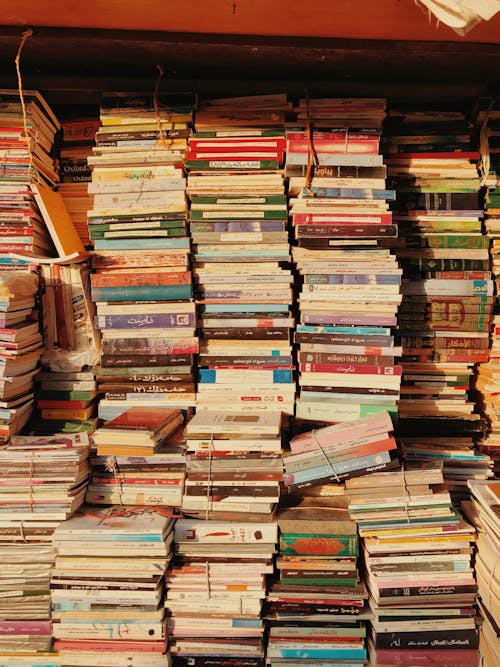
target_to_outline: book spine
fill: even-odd
[[[106,339],[102,341],[102,351],[105,356],[119,355],[123,357],[123,360],[134,360],[133,365],[150,365],[140,361],[143,355],[166,361],[166,354],[170,359],[173,355],[179,358],[183,358],[187,355],[198,354],[198,339],[182,338],[175,339],[169,338],[129,338],[123,339],[117,338],[115,339]]]
[[[133,286],[111,287],[92,287],[92,297],[94,301],[102,302],[133,301],[177,300],[189,299],[192,298],[192,286],[189,284],[182,284],[178,285],[169,285]]]
[[[394,641],[398,641],[398,649],[409,649],[418,647],[419,650],[440,649],[440,650],[453,649],[477,649],[479,645],[478,632],[474,629],[467,630],[456,630],[436,631],[416,632],[376,633],[375,642],[376,648],[382,648],[387,649],[393,647]]]
[[[175,305],[172,308],[174,312],[170,313],[161,313],[140,315],[140,306],[138,306],[138,313],[134,315],[101,315],[95,316],[95,324],[100,329],[111,329],[115,328],[134,329],[142,327],[150,328],[193,327],[196,323],[196,319],[194,313],[175,313]]]

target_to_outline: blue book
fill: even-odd
[[[290,369],[277,369],[270,371],[269,375],[272,379],[272,384],[288,384],[293,382],[293,371]],[[199,369],[199,379],[200,383],[217,383],[217,369]]]
[[[192,296],[192,285],[164,285],[156,286],[131,286],[109,287],[92,287],[91,291],[93,300],[97,302],[143,301],[179,300],[190,299]]]
[[[308,190],[317,197],[336,198],[370,199],[381,199],[389,201],[392,201],[396,199],[396,190],[363,188],[332,188],[312,187]],[[308,191],[304,191],[304,197],[308,198]]]
[[[391,460],[390,451],[384,451],[378,453],[354,459],[332,463],[292,473],[285,473],[284,478],[285,486],[290,486],[327,477],[335,477],[335,475],[344,475],[347,473],[382,464],[387,463]]]
[[[190,239],[187,237],[173,237],[171,238],[142,238],[120,239],[96,239],[94,243],[95,250],[129,250],[152,249],[190,249]]]
[[[313,660],[321,659],[326,660],[366,660],[367,654],[365,648],[333,648],[311,649],[304,645],[304,648],[296,649],[278,648],[273,646],[268,657],[272,657],[274,653],[283,658],[302,660],[306,659]],[[345,667],[343,663],[341,664]]]

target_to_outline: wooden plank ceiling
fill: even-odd
[[[500,70],[500,14],[477,26],[464,37],[431,19],[411,0],[315,0],[308,2],[293,0],[88,0],[84,2],[47,0],[3,0],[0,31],[0,86],[16,86],[14,59],[24,29],[30,27],[35,31],[22,52],[22,67],[25,86],[54,91],[82,90],[94,94],[100,89],[153,88],[158,64],[165,70],[166,85],[188,87],[203,93],[204,89],[215,95],[229,89],[239,94],[253,90],[263,91],[300,89],[309,84],[313,93],[327,91],[339,94],[387,94],[394,85],[414,86],[415,97],[428,90],[476,95],[496,89]],[[218,91],[216,81],[222,82]]]

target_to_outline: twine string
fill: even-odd
[[[159,105],[159,89],[161,81],[164,75],[164,70],[160,65],[156,65],[158,70],[158,74],[155,85],[153,97],[153,105],[161,144],[164,149],[168,151],[173,141],[167,142],[164,132],[162,128],[162,123]]]
[[[340,484],[340,480],[336,471],[334,467],[323,448],[321,444],[316,436],[316,431],[315,429],[311,431],[311,436],[320,451],[335,477],[335,481]]]
[[[27,112],[24,94],[20,62],[21,54],[24,47],[29,38],[33,35],[33,29],[28,29],[22,33],[22,37],[16,54],[15,61],[18,85],[18,89],[22,111],[24,132],[26,140],[29,160],[29,174],[31,179],[33,173],[33,162],[32,139],[29,133],[28,126]]]

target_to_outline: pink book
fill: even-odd
[[[360,419],[350,422],[345,422],[307,432],[294,437],[290,442],[290,447],[292,454],[296,454],[331,447],[337,444],[385,434],[393,430],[393,426],[391,418],[388,412],[382,412],[369,417]]]

